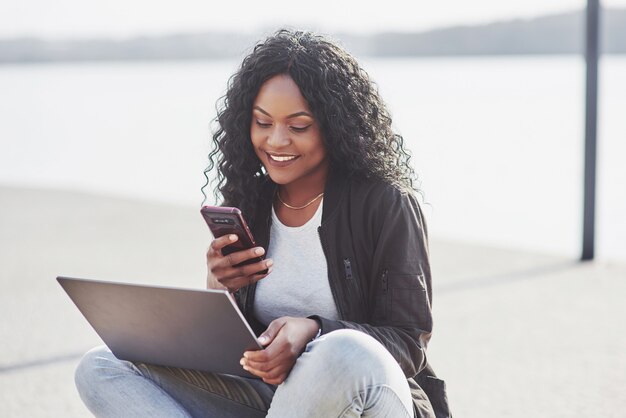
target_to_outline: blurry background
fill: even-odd
[[[53,280],[58,274],[202,287],[204,280],[203,254],[210,237],[198,214],[216,101],[225,93],[227,80],[254,44],[280,27],[311,29],[333,36],[357,57],[378,85],[409,148],[421,183],[432,242],[437,329],[430,352],[449,387],[453,411],[460,416],[548,416],[550,406],[567,416],[590,416],[616,384],[606,377],[607,369],[624,384],[623,341],[613,340],[594,346],[605,368],[596,367],[597,356],[571,358],[562,352],[583,341],[581,322],[569,320],[575,312],[600,314],[586,325],[597,333],[599,318],[607,329],[620,316],[609,303],[622,295],[613,288],[602,295],[584,279],[602,280],[623,290],[626,255],[626,119],[626,0],[603,0],[599,99],[597,245],[595,271],[574,267],[581,248],[584,120],[584,0],[506,2],[489,0],[420,3],[391,0],[380,3],[315,1],[215,2],[184,0],[176,2],[123,1],[24,0],[0,4],[0,262],[0,314],[0,416],[82,416],[85,412],[72,388],[71,373],[80,353],[99,341]],[[564,370],[576,363],[578,373],[597,373],[596,393],[580,389],[574,376],[547,366],[565,357]],[[561,394],[538,401],[535,394],[520,395],[518,386],[550,381],[553,386],[535,392]],[[502,374],[493,380],[501,391],[497,396],[485,377],[485,364]],[[539,332],[529,340],[544,343],[519,346],[515,336],[527,342],[525,326]],[[547,274],[550,288],[539,293],[532,280]],[[551,309],[555,326],[538,307]],[[466,341],[484,341],[467,352]],[[623,393],[611,395],[626,405]],[[581,404],[588,405],[590,415],[581,412]],[[533,368],[539,356],[546,364]],[[531,374],[518,381],[520,371]]]
[[[356,55],[377,83],[392,112],[396,126],[415,155],[415,167],[421,177],[433,236],[576,256],[580,248],[584,117],[583,0],[504,2],[480,0],[474,2],[444,1],[418,7],[394,0],[381,5],[323,1],[297,6],[287,1],[216,4],[198,1],[166,2],[90,2],[67,0],[53,3],[27,0],[3,3],[0,9],[0,182],[7,185],[66,189],[153,199],[171,203],[199,205],[214,105],[225,90],[227,80],[254,43],[281,26],[313,29],[332,35]],[[625,152],[626,125],[621,118],[626,105],[626,1],[604,1],[604,54],[601,65],[599,138],[598,257],[626,260],[626,223],[620,215],[626,212],[626,170],[618,159]]]

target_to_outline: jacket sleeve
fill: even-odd
[[[414,195],[388,186],[379,197],[376,210],[369,216],[368,223],[371,230],[373,253],[370,269],[365,275],[369,283],[362,288],[367,302],[367,322],[359,323],[313,316],[321,325],[322,335],[337,329],[347,328],[359,330],[368,334],[381,342],[397,361],[407,377],[413,377],[426,367],[426,349],[432,330],[431,297],[431,276],[427,244],[427,231],[420,207]]]

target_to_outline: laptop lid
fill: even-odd
[[[244,352],[261,348],[252,330],[227,291],[174,288],[62,277],[56,277],[60,284],[87,320],[117,358],[131,361],[252,377],[249,373],[243,370],[239,362]]]

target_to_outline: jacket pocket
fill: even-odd
[[[429,330],[432,324],[429,298],[425,284],[425,278],[423,274],[397,274],[389,276],[388,280],[391,321],[396,324],[419,324],[422,329]]]

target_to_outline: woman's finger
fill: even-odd
[[[237,235],[233,234],[229,234],[221,237],[215,238],[211,243],[209,252],[212,252],[221,255],[221,249],[237,241],[238,239]]]
[[[258,377],[264,377],[271,373],[274,370],[280,368],[286,368],[284,363],[288,362],[288,356],[282,353],[281,352],[278,356],[270,358],[266,361],[256,361],[249,358],[243,357],[240,362],[245,370],[251,370],[264,375]]]
[[[216,272],[219,268],[219,276],[218,280],[225,285],[225,281],[230,281],[234,279],[241,281],[240,286],[244,286],[250,283],[245,282],[248,281],[250,276],[254,276],[259,274],[268,275],[269,273],[259,273],[259,272],[270,269],[273,264],[273,260],[267,259],[256,263],[234,267],[216,266]]]
[[[262,363],[243,358],[241,362],[243,369],[263,379],[275,379],[281,376],[286,376],[291,370],[296,362],[288,355],[282,355],[283,354],[265,363],[261,362]]]
[[[254,375],[258,377],[263,379],[267,383],[276,384],[280,384],[285,379],[288,374],[286,367],[278,367],[267,372],[263,371],[259,371],[248,367],[248,368],[244,367],[245,370]]]
[[[252,275],[242,278],[235,279],[228,284],[234,288],[233,292],[239,290],[239,289],[253,284],[261,280],[267,276],[271,271],[266,274],[256,274]]]
[[[227,267],[234,266],[251,259],[257,258],[265,254],[265,250],[261,247],[255,247],[250,249],[238,251],[231,253],[223,257],[219,262],[220,266]]]
[[[254,274],[247,276],[238,276],[230,278],[223,278],[218,279],[218,283],[225,288],[229,290],[232,294],[241,288],[252,284],[257,282],[261,280],[271,273],[271,269],[268,269],[268,272],[264,274]]]
[[[259,336],[259,341],[263,346],[267,346],[273,342],[283,327],[286,325],[288,317],[281,317],[274,320],[269,324],[267,329]],[[269,347],[266,349],[270,355],[273,355],[272,349],[276,350],[275,352],[277,353],[282,351],[282,346],[280,350],[273,347]],[[280,342],[278,340],[274,346],[278,346]]]

